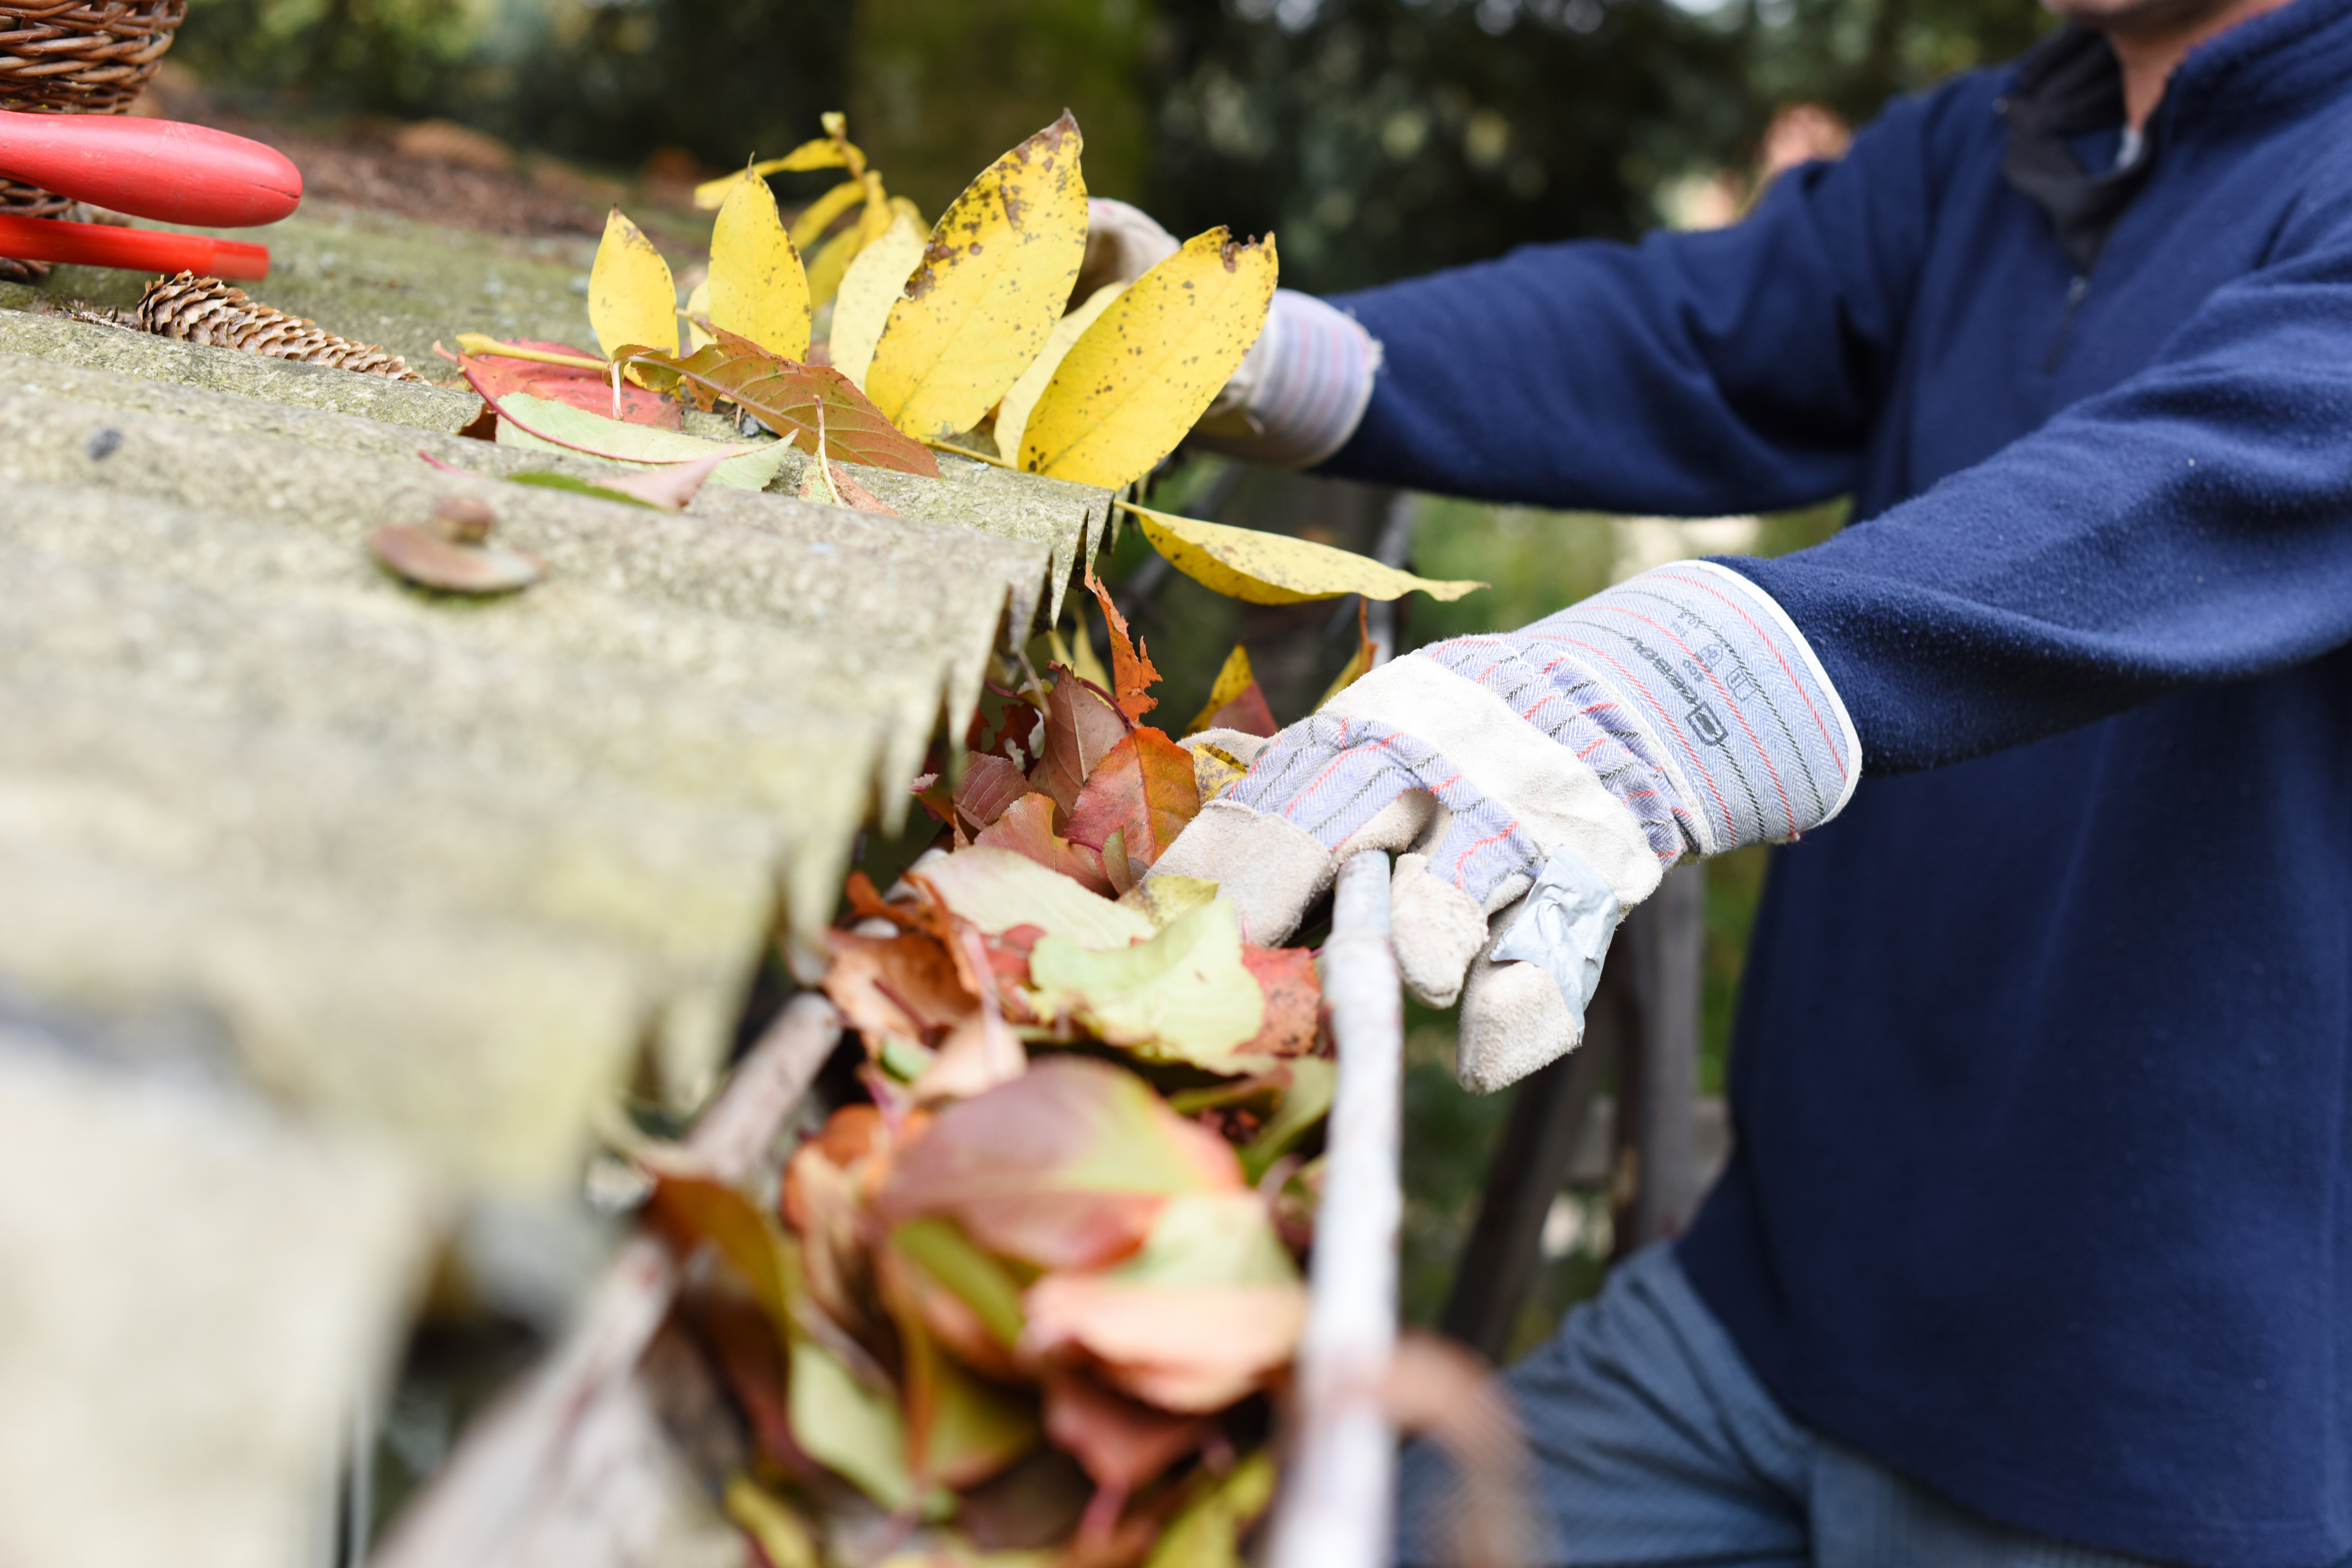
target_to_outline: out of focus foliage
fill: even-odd
[[[174,55],[215,86],[289,93],[321,110],[455,119],[525,146],[633,169],[659,149],[681,149],[715,172],[797,143],[821,110],[848,102],[863,139],[927,213],[960,191],[976,149],[1005,146],[1069,107],[1086,129],[1090,188],[1144,203],[1180,234],[1225,223],[1238,233],[1280,232],[1286,283],[1322,289],[1355,286],[1571,234],[1629,236],[1657,221],[1656,194],[1678,175],[1749,165],[1776,108],[1812,100],[1860,122],[1890,95],[2019,51],[2047,24],[2036,0],[1727,0],[1717,10],[1685,9],[1665,0],[195,0]]]

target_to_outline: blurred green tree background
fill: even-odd
[[[656,157],[718,172],[814,135],[820,112],[841,107],[893,188],[935,215],[986,161],[1069,107],[1085,129],[1089,188],[1141,204],[1181,235],[1214,226],[1279,236],[1285,283],[1318,291],[1352,288],[1496,254],[1516,244],[1590,236],[1627,238],[1662,222],[1728,221],[1787,150],[1768,147],[1778,116],[1810,104],[1811,128],[1865,122],[1889,97],[2021,51],[2049,25],[2036,0],[194,0],[173,56],[217,96],[308,118],[454,119],[517,145],[626,175]],[[1422,502],[1415,564],[1436,576],[1491,579],[1496,588],[1453,605],[1413,605],[1403,642],[1521,624],[1651,563],[1697,552],[1780,552],[1826,537],[1843,509],[1696,525],[1482,508],[1432,499]],[[1245,638],[1282,719],[1304,713],[1353,647],[1352,610],[1253,611],[1161,573],[1131,531],[1106,567],[1168,675],[1167,713],[1190,714],[1233,641]],[[1451,1021],[1416,1013],[1410,1052],[1406,1308],[1425,1322],[1441,1305],[1508,1102],[1464,1097],[1451,1083]],[[1369,550],[1388,504],[1384,493],[1281,475],[1226,476],[1207,460],[1163,477],[1159,502]],[[1709,867],[1706,1089],[1719,1089],[1731,1006],[1765,858],[1759,849]],[[1518,1331],[1524,1344],[1594,1281],[1607,1248],[1605,1196],[1570,1197],[1545,1237],[1550,1266]]]

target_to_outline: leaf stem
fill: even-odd
[[[460,350],[468,354],[486,357],[504,357],[604,372],[608,362],[585,356],[566,354],[510,344],[477,333],[462,333],[457,336]]]
[[[928,437],[918,437],[921,444],[930,448],[961,457],[994,467],[1016,472],[1020,471],[1016,464],[989,455],[944,441]]]

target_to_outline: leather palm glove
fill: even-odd
[[[1308,468],[1334,454],[1355,430],[1369,403],[1380,358],[1380,345],[1351,317],[1309,295],[1278,288],[1271,302],[1265,328],[1242,363],[1196,426],[1192,440],[1201,447],[1263,466]],[[1089,198],[1087,247],[1071,299],[1074,309],[1105,286],[1132,282],[1181,247],[1176,237],[1148,215],[1126,203],[1106,198]]]
[[[1653,570],[1514,634],[1460,637],[1397,659],[1349,686],[1314,716],[1262,742],[1223,731],[1202,737],[1248,764],[1244,776],[1201,811],[1151,872],[1215,879],[1234,900],[1248,941],[1271,945],[1288,937],[1349,855],[1374,848],[1397,854],[1391,896],[1391,938],[1405,989],[1433,1007],[1463,1001],[1456,1077],[1475,1091],[1499,1089],[1573,1048],[1615,924],[1680,860],[1758,842],[1789,840],[1833,816],[1850,796],[1859,771],[1859,743],[1842,703],[1801,637],[1768,595],[1726,566],[1696,561]]]

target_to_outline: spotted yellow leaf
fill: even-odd
[[[609,359],[623,346],[636,345],[673,351],[677,347],[677,291],[668,266],[637,226],[615,207],[612,210],[592,268],[589,293],[589,318],[599,345]]]
[[[719,210],[712,232],[708,313],[713,326],[738,334],[782,357],[798,360],[806,358],[811,331],[811,288],[765,181],[748,175],[740,178]]]
[[[836,291],[830,339],[830,363],[862,390],[876,345],[892,308],[902,296],[907,280],[920,261],[925,243],[925,231],[913,217],[898,212],[881,237],[863,249],[849,265]]]
[[[828,137],[815,139],[803,143],[783,157],[760,161],[750,165],[750,173],[760,179],[780,172],[795,172],[831,167],[849,167],[855,175],[863,174],[863,153],[855,145]],[[693,195],[694,206],[704,211],[720,207],[738,176],[730,174],[698,184]]]
[[[1042,349],[1062,312],[1084,255],[1087,224],[1080,132],[1068,112],[1005,154],[973,181],[934,226],[922,261],[889,315],[868,373],[867,395],[902,430],[919,438],[941,438],[967,430],[994,405]]]
[[[1097,289],[1076,310],[1065,316],[1054,329],[1044,349],[1004,395],[1000,405],[993,434],[1000,452],[1018,455],[1027,424],[1062,361],[1085,332],[1126,289],[1126,283],[1112,283]]]
[[[1107,488],[1119,488],[1144,475],[1181,440],[1223,388],[1263,329],[1278,272],[1275,242],[1241,243],[1220,226],[1195,237],[1135,282],[1070,349],[1029,416],[1016,460],[1024,470]]]
[[[1220,593],[1253,604],[1290,604],[1356,594],[1373,599],[1392,600],[1416,589],[1445,602],[1490,585],[1483,582],[1428,580],[1354,553],[1294,537],[1184,518],[1119,502],[1140,524],[1150,542],[1176,569]]]

